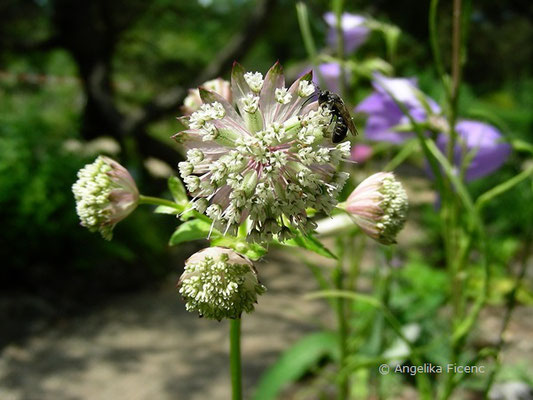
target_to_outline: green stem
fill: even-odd
[[[443,65],[439,47],[438,38],[437,15],[439,0],[431,0],[430,6],[429,17],[429,25],[430,39],[432,51],[437,72],[443,83],[445,89],[446,89],[445,80],[445,71]]]
[[[231,373],[232,395],[232,400],[242,400],[242,379],[241,356],[240,344],[241,328],[241,319],[230,319],[230,369]]]
[[[336,312],[338,328],[338,334],[340,357],[339,370],[342,371],[346,364],[348,352],[347,346],[348,330],[346,315],[346,300],[340,297],[336,299]],[[334,272],[334,280],[336,289],[342,292],[343,288],[344,273],[343,269],[344,251],[344,241],[340,238],[337,242],[337,249],[338,261],[336,270]],[[341,374],[338,378],[338,400],[347,400],[349,389],[347,376],[345,374]]]
[[[344,0],[333,0],[333,9],[335,14],[336,20],[336,27],[335,25],[337,40],[337,56],[340,61],[340,68],[339,89],[341,97],[346,97],[346,74],[344,66],[344,36],[342,26],[342,13],[344,4]]]
[[[172,201],[160,198],[149,196],[140,195],[139,198],[139,204],[155,205],[160,206],[165,206],[178,209],[180,209],[183,207]]]
[[[479,196],[475,204],[477,209],[481,210],[485,204],[486,204],[491,200],[496,197],[510,189],[527,178],[531,175],[533,175],[533,166],[532,166],[517,175],[503,183],[498,185]]]

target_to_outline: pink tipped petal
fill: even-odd
[[[178,117],[177,119],[180,124],[184,126],[185,129],[189,129],[189,116],[181,116],[183,117]]]
[[[284,88],[285,84],[282,65],[278,61],[270,68],[266,75],[263,86],[260,93],[259,107],[261,108],[263,115],[265,126],[269,125],[274,121],[274,117],[276,106],[280,104],[275,100],[275,90],[278,88]]]

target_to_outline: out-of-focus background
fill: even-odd
[[[185,261],[202,243],[169,248],[167,242],[178,221],[166,215],[152,215],[150,207],[142,207],[118,226],[110,243],[80,227],[71,190],[78,169],[102,153],[119,160],[134,176],[142,193],[167,197],[166,178],[175,173],[183,155],[170,137],[178,130],[177,117],[187,90],[215,77],[227,78],[234,59],[250,70],[266,71],[277,59],[283,63],[289,81],[310,66],[299,31],[294,2],[287,0],[149,0],[1,0],[0,11],[0,399],[228,399],[226,361],[226,324],[201,320],[186,311],[174,287]],[[492,117],[507,138],[532,142],[533,112],[533,2],[474,1],[469,30],[469,50],[460,107],[472,115]],[[244,320],[244,358],[246,391],[250,394],[261,373],[298,337],[329,321],[320,302],[304,302],[302,294],[315,288],[310,273],[298,258],[275,252],[257,267],[270,292],[261,297],[256,313]],[[397,298],[410,314],[429,310],[443,298],[442,245],[437,229],[436,198],[421,157],[413,157],[398,169],[398,178],[406,180],[412,206],[409,222],[399,238],[399,266],[407,289]],[[479,341],[490,341],[510,287],[520,241],[532,219],[532,186],[524,184],[500,197],[486,209],[492,251],[497,257],[494,273],[498,278],[491,294],[489,309],[481,317]],[[393,63],[395,76],[417,76],[420,88],[437,100],[442,97],[432,62],[428,40],[427,1],[346,1],[346,10],[396,25],[401,31]],[[520,302],[509,331],[510,339],[503,375],[512,380],[533,381],[531,333],[533,329],[531,271],[518,297]],[[480,193],[519,172],[528,158],[514,152],[499,170],[468,185],[473,193]],[[320,49],[326,48],[328,1],[309,1],[312,33]],[[351,56],[354,60],[386,56],[385,40],[375,33]],[[353,170],[377,171],[393,156],[394,150],[374,141],[375,154]],[[451,2],[442,2],[440,22],[443,58],[449,60]],[[368,80],[360,79],[356,88],[346,99],[351,109],[372,90]],[[372,269],[374,245],[367,251],[365,267]],[[302,398],[288,390],[284,398]],[[355,142],[366,143],[363,130]]]

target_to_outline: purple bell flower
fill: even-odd
[[[395,98],[404,105],[416,121],[421,122],[427,120],[428,114],[426,108],[421,102],[417,94],[418,89],[415,79],[397,78],[388,78],[380,74],[374,74],[373,87],[374,85],[374,92],[360,103],[355,109],[356,112],[361,112],[369,115],[366,122],[365,133],[367,139],[374,141],[385,141],[397,144],[401,144],[406,140],[414,136],[413,132],[400,132],[395,129],[403,125],[409,125],[409,119],[402,111],[389,94],[392,93]],[[440,113],[440,108],[436,102],[430,98],[426,97],[426,102],[432,113],[436,114]]]
[[[344,39],[344,49],[345,53],[350,53],[354,51],[363,44],[366,40],[370,31],[368,27],[365,24],[366,20],[363,16],[347,13],[343,13],[341,19],[341,23]],[[329,12],[324,15],[324,18],[329,27],[328,31],[327,40],[328,45],[335,49],[337,45],[336,18],[335,13]]]
[[[459,167],[464,157],[470,152],[475,153],[469,164],[465,173],[465,180],[468,181],[474,180],[485,176],[500,168],[505,163],[511,152],[511,147],[508,143],[504,143],[502,134],[493,126],[482,122],[469,120],[461,120],[456,124],[455,128],[458,135],[458,142],[455,147],[454,152],[454,164]],[[437,145],[444,154],[448,141],[448,135],[441,133],[437,139]]]
[[[337,63],[323,63],[318,66],[318,73],[315,69],[313,72],[313,82],[324,90],[326,89],[330,91],[335,93],[339,93],[339,84],[341,77],[341,66]],[[324,87],[321,86],[319,79],[318,74],[322,77]],[[345,70],[345,75],[348,84],[349,72]]]

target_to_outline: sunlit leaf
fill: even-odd
[[[264,373],[259,383],[255,395],[251,398],[254,400],[267,400],[276,399],[284,387],[300,378],[307,372],[319,363],[321,359],[328,357],[333,359],[337,358],[337,336],[331,332],[317,332],[304,337],[283,353],[276,363]]]

